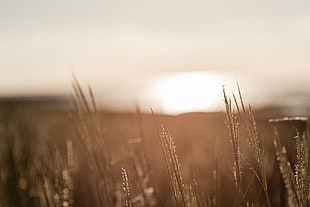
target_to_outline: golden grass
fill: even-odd
[[[58,143],[51,139],[41,139],[35,130],[26,131],[31,127],[25,125],[37,124],[37,122],[15,123],[13,119],[11,121],[5,120],[0,127],[1,136],[5,137],[1,142],[3,146],[0,151],[1,164],[0,175],[0,207],[26,207],[30,206],[63,207],[86,206],[100,207],[104,206],[119,207],[153,207],[157,206],[198,207],[218,207],[227,205],[225,190],[234,187],[235,191],[228,194],[234,199],[230,206],[275,206],[275,202],[270,197],[276,193],[270,191],[270,184],[267,173],[268,164],[265,158],[266,146],[253,114],[251,106],[246,106],[243,99],[239,85],[237,96],[233,95],[231,100],[223,87],[224,102],[226,110],[227,135],[231,142],[231,154],[232,178],[231,186],[225,186],[222,162],[225,158],[218,138],[215,142],[214,157],[200,157],[202,162],[212,160],[214,164],[207,174],[196,176],[196,166],[185,170],[177,138],[172,135],[167,128],[168,124],[158,123],[157,115],[153,114],[154,123],[163,160],[163,179],[168,181],[163,185],[159,185],[160,181],[154,174],[154,165],[149,148],[145,140],[153,139],[145,135],[142,125],[144,124],[139,106],[136,111],[137,137],[125,137],[119,151],[112,153],[117,157],[112,157],[111,149],[96,103],[94,95],[89,86],[86,94],[74,75],[72,84],[74,92],[73,99],[75,108],[71,113],[71,120],[74,124],[75,134],[69,139],[67,138]],[[297,131],[295,139],[296,155],[294,165],[290,162],[277,129],[275,129],[273,138],[275,153],[285,188],[288,206],[309,207],[309,191],[310,185],[309,162],[309,122],[306,131]],[[80,183],[87,184],[89,193],[88,201],[76,204],[77,192],[84,190],[77,187]],[[30,137],[35,141],[27,143],[22,137],[26,135]],[[78,177],[79,168],[83,168],[85,177]],[[86,165],[82,165],[78,157],[85,160]],[[211,179],[212,186],[205,184]],[[165,201],[158,200],[164,196]]]

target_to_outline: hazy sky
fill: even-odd
[[[117,93],[119,97],[141,90],[149,80],[169,72],[200,71],[222,72],[230,74],[254,92],[263,89],[303,93],[310,88],[310,37],[310,0],[275,1],[269,0],[249,1],[223,0],[215,1],[175,0],[171,1],[165,0],[86,1],[78,0],[0,0],[0,95],[17,94],[39,94],[48,91],[54,93],[70,91],[70,76],[73,70],[83,83],[91,83],[97,91]]]

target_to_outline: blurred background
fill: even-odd
[[[230,139],[226,123],[223,85],[229,95],[236,92],[238,81],[246,104],[250,103],[257,122],[253,124],[254,133],[265,146],[265,170],[272,206],[286,206],[287,197],[272,142],[274,136],[273,127],[278,126],[280,139],[287,148],[288,160],[296,164],[296,132],[306,133],[306,119],[283,120],[278,123],[269,123],[267,119],[288,116],[309,116],[310,90],[310,1],[302,0],[287,1],[273,0],[248,1],[242,0],[150,0],[102,1],[62,0],[0,0],[0,166],[0,206],[24,207],[33,206],[112,206],[119,207],[118,202],[126,200],[122,187],[125,167],[130,181],[133,206],[174,206],[171,191],[160,144],[156,124],[163,123],[175,138],[175,142],[185,184],[198,180],[197,188],[200,195],[214,206],[230,206],[238,197],[234,184],[232,171],[234,164]],[[266,200],[248,165],[253,162],[242,158],[244,188],[249,183],[245,198],[258,206],[266,205]],[[240,142],[242,153],[251,155],[246,140],[245,126],[240,122]],[[142,196],[147,205],[138,205]],[[90,84],[95,99],[87,90]],[[72,86],[72,73],[77,77]],[[150,114],[152,108],[156,115]]]
[[[136,102],[140,103],[142,108],[148,111],[151,106],[158,111],[175,114],[190,111],[211,111],[223,109],[221,90],[222,85],[235,86],[235,82],[239,81],[245,96],[253,105],[260,107],[268,105],[281,105],[290,108],[292,114],[307,114],[310,84],[308,80],[310,61],[308,57],[310,50],[309,30],[310,18],[310,3],[304,0],[290,1],[244,1],[240,0],[228,1],[164,1],[160,0],[154,1],[92,1],[86,2],[81,0],[55,1],[14,1],[0,1],[0,96],[20,96],[67,95],[71,93],[70,79],[73,72],[77,75],[82,84],[91,84],[99,102],[103,103],[105,107],[116,110],[132,110]],[[173,106],[171,99],[185,102],[185,97],[194,93],[192,100],[200,104],[185,103],[181,106]],[[187,88],[181,95],[178,89],[182,89]]]

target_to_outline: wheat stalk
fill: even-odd
[[[243,189],[242,191],[241,174],[241,164],[240,160],[241,156],[240,150],[239,135],[239,124],[237,120],[237,118],[232,108],[231,100],[228,98],[225,89],[224,85],[223,87],[223,92],[225,105],[226,111],[226,123],[229,131],[229,135],[231,140],[232,146],[233,151],[234,163],[233,173],[236,187],[239,194],[240,195],[242,195]]]
[[[237,82],[238,94],[240,103],[240,107],[237,99],[235,95],[233,94],[234,101],[236,106],[239,117],[245,127],[246,134],[246,138],[251,150],[251,155],[253,156],[256,163],[254,165],[249,162],[248,163],[262,189],[264,192],[266,203],[268,207],[272,206],[271,205],[268,190],[267,180],[266,173],[264,158],[264,151],[265,151],[263,142],[263,138],[259,138],[258,132],[255,119],[253,115],[251,106],[250,104],[247,111],[243,100],[242,95],[239,84]]]
[[[286,151],[285,147],[282,146],[279,137],[277,128],[275,128],[273,141],[276,152],[276,156],[279,163],[279,167],[280,169],[287,193],[288,199],[288,203],[290,207],[299,206],[297,207],[302,207],[302,205],[299,200],[298,195],[297,188],[295,184],[294,175],[290,162],[287,160]]]
[[[89,168],[92,174],[92,183],[94,190],[95,201],[98,206],[112,206],[112,197],[111,181],[112,183],[111,174],[111,161],[109,149],[106,145],[105,137],[103,135],[95,100],[93,93],[90,87],[88,87],[91,103],[90,104],[79,83],[75,75],[73,75],[72,87],[73,87],[75,93],[74,98],[73,96],[78,119],[78,124],[76,130],[80,138],[84,143],[86,147],[87,151],[87,156]]]

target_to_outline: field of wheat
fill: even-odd
[[[98,107],[91,88],[85,90],[74,78],[72,98],[53,103],[6,100],[0,102],[0,207],[7,207],[124,207],[208,207],[231,206],[274,206],[305,207],[310,205],[309,132],[309,125],[306,117],[298,117],[282,118],[282,113],[272,110],[267,113],[253,109],[244,100],[239,86],[236,94],[228,94],[223,87],[223,103],[227,112],[197,113],[189,113],[176,116],[162,115],[151,109],[149,113],[141,112],[138,104],[135,113],[120,113],[104,111]]]

